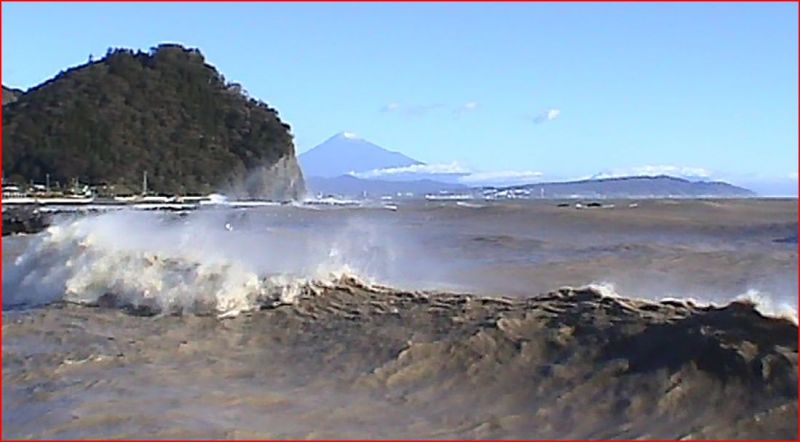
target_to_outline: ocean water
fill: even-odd
[[[395,211],[379,207],[270,206],[243,208],[207,208],[183,214],[128,210],[92,215],[64,214],[44,233],[3,238],[3,436],[11,438],[202,437],[247,438],[635,438],[795,437],[797,433],[797,200],[659,201],[615,203],[613,208],[576,210],[547,201],[509,203],[401,202]]]

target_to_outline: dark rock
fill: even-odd
[[[789,236],[781,238],[777,238],[772,241],[776,243],[789,244],[797,244],[798,240],[798,236],[796,235],[791,235],[793,236]]]
[[[43,230],[49,226],[51,220],[49,215],[41,212],[35,206],[19,206],[21,207],[3,208],[2,215],[2,236],[21,233],[37,233]]]

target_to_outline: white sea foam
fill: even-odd
[[[798,313],[796,308],[789,303],[776,300],[775,296],[750,288],[747,292],[735,298],[739,301],[747,301],[753,303],[758,311],[764,315],[783,318],[791,320],[796,324],[798,323]]]
[[[118,303],[168,313],[209,313],[230,316],[266,305],[294,302],[304,291],[313,291],[344,276],[355,276],[366,283],[378,283],[405,288],[437,288],[449,275],[437,275],[444,263],[421,244],[387,226],[354,218],[343,225],[313,224],[306,228],[302,222],[270,223],[269,212],[254,212],[249,216],[242,211],[224,208],[219,210],[199,210],[183,217],[155,212],[122,210],[77,218],[68,217],[58,220],[44,232],[33,237],[24,252],[13,265],[3,269],[3,306],[43,304],[59,300],[90,304],[111,298]],[[738,299],[750,301],[765,315],[785,317],[797,322],[797,308],[767,293],[750,290],[740,296],[688,298],[680,295],[680,301],[710,305],[708,299],[719,305]],[[588,286],[604,296],[630,300],[635,298],[618,294],[612,283],[601,283]],[[657,302],[662,294],[653,294],[648,300]]]
[[[721,304],[726,304],[732,301],[742,301],[752,303],[758,312],[766,316],[787,319],[792,321],[797,324],[798,322],[798,313],[796,307],[787,302],[778,300],[778,298],[770,294],[754,289],[749,289],[744,293],[736,296]],[[690,303],[696,306],[710,306],[721,307],[720,301],[709,301],[692,297],[662,297],[658,299],[654,299],[638,298],[630,296],[623,296],[618,293],[613,283],[607,282],[596,282],[583,287],[591,289],[602,296],[622,300],[627,300],[631,299],[643,301],[672,301],[684,303]]]
[[[58,222],[39,235],[6,273],[4,284],[4,304],[42,304],[59,300],[93,305],[106,296],[112,296],[117,303],[168,313],[213,313],[227,317],[257,308],[266,303],[290,303],[305,289],[356,271],[347,261],[357,254],[335,242],[311,244],[268,231],[232,231],[224,213],[197,213],[185,220],[169,219],[162,214],[122,211]]]

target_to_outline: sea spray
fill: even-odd
[[[127,210],[81,217],[70,216],[58,219],[49,229],[28,239],[25,251],[14,264],[4,267],[3,307],[39,305],[61,300],[75,303],[124,305],[150,312],[210,314],[230,316],[265,306],[294,302],[300,294],[346,276],[354,276],[364,283],[386,285],[402,289],[441,290],[449,281],[453,287],[453,274],[447,274],[448,261],[432,241],[396,229],[391,218],[369,218],[356,211],[336,220],[320,215],[311,222],[299,216],[296,208],[245,210],[217,207],[185,215]],[[751,290],[738,298],[753,303],[762,314],[797,319],[796,309],[764,291]],[[631,294],[654,302],[664,297],[663,291],[649,293],[645,290],[620,295],[610,282],[588,285],[603,296],[629,300]],[[724,305],[737,298],[715,293],[680,293],[674,297],[684,303]],[[469,286],[458,289],[472,291]]]
[[[732,301],[752,304],[758,312],[765,316],[786,319],[798,324],[798,312],[796,308],[787,302],[778,301],[779,298],[768,293],[754,289],[748,289],[745,293],[735,296]],[[622,295],[618,293],[614,284],[610,282],[604,281],[589,284],[578,289],[589,289],[604,297],[611,298],[624,302],[628,300],[651,301],[668,301],[697,306],[708,306],[721,307],[729,303],[723,302],[708,301],[691,297],[675,297],[671,296],[654,298],[636,297],[629,295]],[[574,288],[566,287],[564,288],[572,290]]]
[[[262,230],[246,228],[230,231],[231,211],[202,212],[180,220],[165,214],[123,211],[75,219],[63,219],[39,235],[8,271],[4,283],[4,306],[39,305],[59,300],[82,304],[111,303],[150,312],[212,314],[229,317],[261,306],[293,302],[301,292],[316,284],[350,275],[358,270],[347,261],[372,263],[382,254],[381,249],[361,241],[342,242],[351,232],[343,232],[327,242]],[[362,234],[358,239],[368,239]]]
[[[749,302],[753,304],[759,312],[767,316],[782,318],[790,320],[798,325],[798,313],[796,308],[788,303],[777,301],[777,298],[767,293],[750,288],[747,292],[735,298],[739,302]]]

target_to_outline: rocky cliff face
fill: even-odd
[[[9,88],[2,86],[2,105],[16,101],[19,96],[23,94],[21,90]]]
[[[274,163],[261,166],[251,170],[241,185],[234,188],[233,194],[238,197],[277,200],[295,200],[303,198],[306,194],[306,190],[302,172],[296,158],[293,154],[287,154]]]

